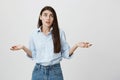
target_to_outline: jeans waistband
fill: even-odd
[[[60,67],[60,63],[59,63],[52,65],[45,66],[40,64],[41,63],[36,63],[36,66],[40,67],[38,68],[43,68],[47,69],[55,67]]]

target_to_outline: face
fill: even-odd
[[[46,26],[44,27],[49,27],[50,28],[53,22],[54,18],[52,12],[48,10],[46,10],[42,12],[42,15],[40,15],[40,20],[42,20],[43,27]]]

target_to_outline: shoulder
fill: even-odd
[[[65,36],[65,33],[63,29],[59,29],[60,37]]]
[[[31,34],[37,34],[39,31],[39,29],[37,28],[35,28],[33,29]]]
[[[59,30],[60,34],[64,34],[65,33],[63,29],[60,28]]]
[[[39,30],[38,28],[34,28],[31,32],[30,35],[31,37],[37,35]]]

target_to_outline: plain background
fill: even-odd
[[[0,80],[31,80],[31,76],[33,68],[35,63],[25,55],[25,54],[22,50],[13,52],[8,49],[13,45],[18,44],[23,44],[27,46],[28,48],[29,35],[31,34],[32,30],[36,28],[37,23],[40,10],[45,6],[48,5],[52,6],[56,11],[58,17],[59,27],[63,29],[65,31],[67,40],[70,45],[71,46],[80,41],[87,41],[94,44],[89,49],[85,49],[79,48],[75,51],[74,57],[73,55],[72,59],[66,60],[68,59],[63,59],[61,63],[64,76],[64,80],[120,80],[120,26],[120,0],[0,0]]]

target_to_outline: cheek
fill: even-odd
[[[43,22],[45,22],[45,19],[43,18],[39,19]]]
[[[54,20],[55,19],[51,19],[52,24]]]
[[[53,25],[53,21],[51,21],[51,25]]]
[[[53,23],[53,19],[51,22]]]

